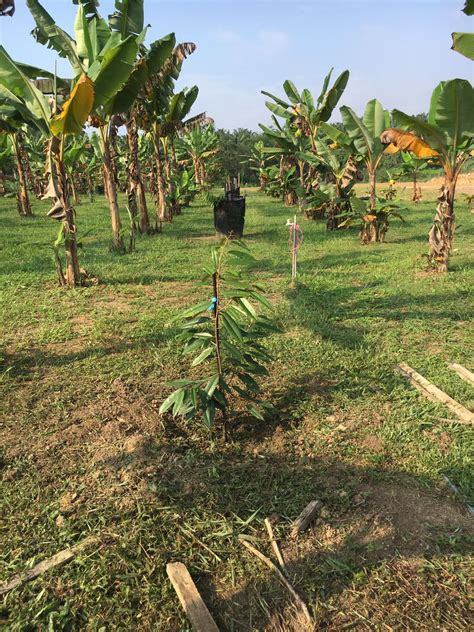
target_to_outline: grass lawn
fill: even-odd
[[[446,366],[453,361],[472,369],[472,291],[473,217],[461,202],[451,272],[443,277],[424,273],[427,235],[435,209],[433,198],[407,209],[406,224],[392,222],[385,245],[360,246],[356,228],[328,234],[322,222],[302,222],[306,237],[300,253],[298,287],[290,288],[286,220],[294,211],[250,189],[247,197],[246,242],[258,262],[249,272],[264,284],[282,332],[265,341],[275,358],[264,384],[264,396],[275,405],[275,415],[261,423],[240,411],[234,423],[233,441],[224,446],[197,424],[187,426],[157,412],[168,391],[165,382],[185,375],[188,357],[183,359],[168,321],[187,305],[210,298],[213,290],[197,285],[214,239],[210,207],[198,200],[158,236],[138,238],[136,253],[120,256],[108,253],[110,228],[105,200],[78,205],[78,225],[86,235],[80,264],[100,283],[70,292],[56,287],[50,244],[58,225],[46,217],[47,203],[35,203],[35,219],[18,218],[13,200],[0,199],[0,373],[1,579],[5,579],[94,533],[101,542],[72,561],[7,594],[0,612],[0,625],[6,630],[157,630],[164,632],[190,629],[164,570],[168,560],[185,562],[222,631],[305,630],[294,615],[288,595],[271,573],[238,542],[239,533],[255,537],[261,550],[271,554],[262,520],[275,513],[275,526],[294,585],[305,595],[321,630],[465,630],[469,628],[468,592],[474,524],[461,501],[453,496],[441,475],[446,474],[473,503],[472,428],[447,421],[450,411],[421,397],[393,369],[398,362],[406,362],[467,407],[474,407],[473,389]],[[290,523],[312,498],[325,504],[316,525],[295,541],[289,538]]]

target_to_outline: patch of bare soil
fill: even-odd
[[[124,508],[138,499],[146,500],[149,496],[147,480],[155,471],[162,457],[155,443],[156,437],[162,432],[158,412],[158,402],[150,401],[118,379],[113,382],[110,392],[96,394],[87,406],[69,411],[67,420],[50,420],[52,429],[45,431],[43,427],[32,429],[30,434],[9,432],[9,439],[5,444],[5,450],[8,460],[22,459],[26,455],[35,467],[44,485],[57,483],[57,470],[59,466],[68,482],[68,491],[58,498],[58,508],[61,514],[69,516],[86,505],[96,505],[99,499],[113,499],[118,507]],[[86,493],[78,494],[78,489],[87,489]]]
[[[456,572],[449,572],[449,563],[437,564],[439,538],[461,533],[474,536],[474,523],[463,510],[446,495],[410,488],[403,484],[374,482],[359,485],[349,494],[344,491],[334,492],[337,502],[327,501],[313,526],[294,541],[289,538],[287,528],[280,542],[289,574],[301,588],[330,595],[315,611],[318,629],[333,630],[351,629],[356,630],[463,630],[468,621],[466,587],[459,575],[460,565],[469,576],[469,556],[456,561]],[[226,606],[246,630],[242,614],[248,601],[258,601],[258,595],[274,586],[274,592],[281,591],[283,600],[287,595],[268,573],[265,579],[248,583],[244,581],[233,591],[216,583],[215,589],[226,599]],[[280,608],[259,629],[274,632],[286,630],[300,632],[309,629],[289,606]],[[260,548],[268,546],[266,535],[262,533]],[[347,505],[342,508],[338,500],[343,493]],[[444,573],[445,582],[439,580],[439,573]],[[428,580],[432,571],[433,581]]]

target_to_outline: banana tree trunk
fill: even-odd
[[[89,200],[92,204],[95,200],[95,184],[93,179],[89,172],[86,176],[87,180],[87,184],[89,197]]]
[[[80,204],[80,201],[78,197],[77,189],[77,185],[75,180],[74,173],[71,171],[69,180],[70,182],[73,199],[75,204]]]
[[[446,178],[439,197],[437,211],[434,222],[429,234],[429,242],[430,252],[429,259],[432,266],[437,272],[444,273],[448,271],[449,259],[452,248],[455,229],[455,217],[454,206],[456,182],[457,178]]]
[[[20,141],[16,134],[12,134],[12,139],[15,156],[15,160],[17,168],[19,191],[19,205],[18,209],[21,216],[32,216],[32,211],[28,193],[26,177],[25,175],[22,158],[20,145]]]
[[[78,252],[76,236],[76,231],[74,213],[74,209],[67,203],[66,210],[66,217],[64,222],[65,238],[66,273],[66,284],[70,287],[74,287],[81,284],[81,277],[78,259]],[[66,192],[65,197],[68,202],[68,197]]]
[[[370,213],[367,217],[371,219],[366,220],[367,225],[364,231],[363,243],[374,243],[379,241],[379,234],[375,214]],[[376,206],[376,174],[375,170],[369,168],[368,172],[369,174],[369,185],[370,207],[371,212]]]
[[[290,189],[285,192],[284,197],[284,203],[285,207],[291,207],[296,205],[297,201],[297,197],[296,192],[292,189]]]
[[[41,192],[38,186],[38,182],[34,177],[29,158],[28,153],[22,144],[20,139],[19,145],[19,149],[22,163],[27,183],[30,187],[30,191],[32,189],[37,199],[41,199]]]
[[[119,252],[124,252],[125,250],[122,233],[122,229],[118,201],[114,167],[111,156],[108,134],[106,127],[101,127],[100,132],[101,146],[103,162],[104,188],[108,203],[110,212],[112,229],[112,245],[113,249]]]
[[[422,198],[421,188],[418,183],[416,171],[413,174],[413,188],[412,201],[416,203],[418,203]]]
[[[139,225],[141,233],[150,233],[150,224],[144,186],[142,179],[138,155],[138,135],[136,122],[133,113],[127,124],[127,138],[129,151],[128,154],[128,172],[129,183],[128,188],[130,193],[132,189],[136,202],[135,202],[138,209],[139,217]]]
[[[161,232],[163,223],[166,219],[166,211],[165,188],[163,173],[163,167],[158,139],[154,136],[153,140],[155,152],[156,183],[156,194],[155,201],[156,215],[155,224],[156,230]]]
[[[172,174],[170,158],[169,154],[164,147],[163,154],[163,160],[165,176],[165,186],[167,190],[165,190],[165,200],[166,198],[166,193],[167,193],[171,202],[167,211],[167,217],[169,221],[172,221],[173,215],[177,214],[174,199],[175,188],[174,188],[172,180]]]
[[[76,235],[75,212],[69,200],[68,180],[63,160],[64,148],[64,137],[60,142],[58,138],[53,137],[51,140],[51,150],[56,166],[58,189],[56,200],[57,204],[64,210],[65,215],[62,220],[63,226],[63,234],[65,247],[66,269],[66,274],[64,278],[60,261],[57,260],[58,275],[60,283],[69,287],[73,287],[81,285],[81,277],[78,258],[78,252]]]
[[[200,184],[199,177],[199,164],[197,160],[198,159],[193,159],[194,175],[195,184],[198,185]]]
[[[369,170],[369,180],[370,202],[370,209],[373,210],[376,206],[376,176],[375,171],[371,170]]]

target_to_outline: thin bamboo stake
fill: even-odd
[[[273,550],[282,570],[286,570],[286,565],[279,546],[275,538],[271,522],[268,518],[265,518],[264,523],[268,533],[270,540],[271,545]]]
[[[444,403],[451,411],[455,413],[461,423],[474,425],[474,414],[449,396],[435,385],[418,373],[407,364],[401,363],[396,369],[418,390],[426,397],[432,401],[438,403]]]
[[[461,378],[472,386],[474,386],[474,373],[473,373],[461,365],[454,363],[448,365],[449,367],[457,373]]]
[[[312,618],[307,605],[298,594],[292,585],[279,568],[267,557],[245,540],[239,540],[243,546],[244,546],[266,565],[275,572],[280,580],[288,590],[299,607],[307,620],[312,625],[314,625]]]
[[[99,542],[99,538],[95,536],[90,536],[72,547],[63,550],[49,558],[39,563],[32,568],[26,571],[16,574],[11,580],[0,585],[0,595],[3,595],[24,583],[34,579],[45,572],[59,565],[61,565],[72,560],[81,552],[87,548]]]

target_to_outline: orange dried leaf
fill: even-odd
[[[437,151],[431,148],[429,144],[414,134],[406,131],[394,128],[389,128],[382,133],[380,137],[381,142],[388,145],[389,148],[393,144],[397,149],[413,153],[419,158],[426,158],[439,155]],[[387,153],[394,153],[396,152],[384,150]]]
[[[398,147],[392,143],[391,143],[385,148],[384,153],[386,155],[394,154],[400,151],[400,148]]]
[[[64,103],[62,112],[51,120],[50,125],[51,132],[55,135],[78,134],[82,132],[85,123],[93,107],[95,93],[94,89],[94,85],[91,79],[83,74],[76,84],[68,100]]]

